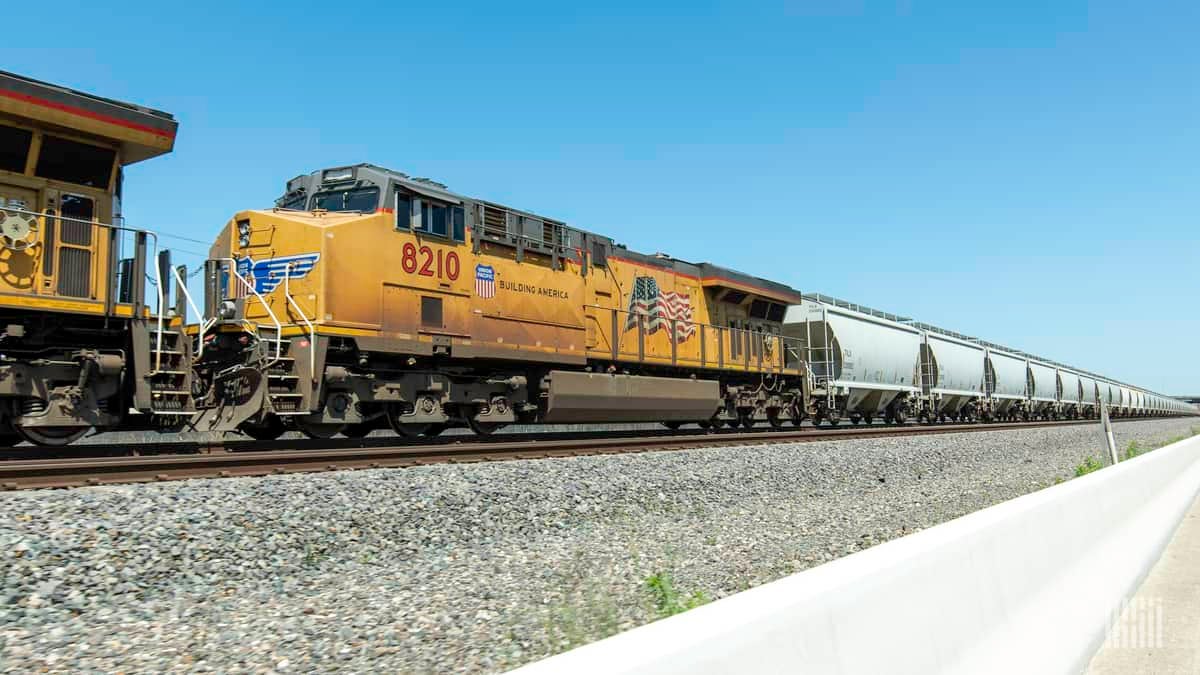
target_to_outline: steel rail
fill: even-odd
[[[233,452],[223,449],[197,454],[39,459],[0,462],[0,488],[10,490],[70,487],[207,478],[415,466],[429,464],[548,458],[716,447],[771,444],[1024,429],[1040,427],[1097,424],[1090,420],[1076,421],[893,426],[841,429],[806,428],[737,433],[610,437],[447,443],[420,445],[299,450],[268,450]]]

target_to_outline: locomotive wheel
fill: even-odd
[[[682,426],[682,422],[676,421],[666,421],[661,424],[668,429],[673,431],[677,430]]]
[[[472,418],[467,418],[468,427],[477,435],[483,437],[489,436],[499,429],[505,427],[506,423],[490,422],[480,422]],[[679,428],[677,422],[674,428]]]
[[[347,426],[343,424],[332,424],[310,423],[296,420],[296,426],[299,431],[309,438],[314,439],[323,440],[332,438],[342,431]]]
[[[274,440],[280,437],[286,430],[281,420],[277,417],[272,416],[267,418],[267,421],[261,424],[244,423],[239,427],[239,431],[255,440],[264,441]]]
[[[401,437],[409,439],[416,439],[422,437],[432,426],[432,424],[401,424],[393,427],[393,430]]]
[[[345,425],[341,431],[345,437],[357,439],[366,437],[376,428],[374,422],[362,422],[358,423]]]
[[[421,435],[428,438],[432,438],[439,435],[449,427],[449,425],[442,423],[440,424],[429,424],[422,430]]]
[[[409,439],[415,439],[427,434],[436,426],[432,423],[405,423],[401,418],[400,410],[398,406],[389,406],[386,411],[385,416],[389,425],[395,433],[402,437]],[[443,426],[434,433],[435,436],[446,428]]]
[[[23,440],[21,435],[14,432],[9,433],[4,433],[0,434],[0,447],[7,447],[14,446]]]
[[[17,425],[13,427],[19,436],[36,445],[50,447],[60,447],[68,445],[82,437],[89,431],[92,427],[24,427]]]

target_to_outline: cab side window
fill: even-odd
[[[397,190],[395,203],[396,229],[400,231],[411,231],[461,242],[465,242],[465,211],[461,205],[454,206],[437,203],[425,198],[419,198]]]

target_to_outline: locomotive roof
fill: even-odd
[[[696,278],[703,286],[726,286],[786,304],[795,304],[801,302],[801,292],[786,285],[707,262],[688,262],[661,253],[646,254],[633,251],[603,235],[569,225],[562,221],[534,213],[455,193],[442,183],[427,178],[413,177],[407,174],[368,163],[354,165],[328,168],[297,176],[288,182],[286,194],[275,201],[277,205],[300,193],[312,194],[323,190],[356,186],[377,185],[384,189],[388,181],[414,193],[452,204],[471,202],[502,208],[510,212],[531,217],[576,231],[587,236],[594,241],[602,241],[612,246],[611,257],[638,264],[672,270],[679,274]],[[340,177],[349,169],[354,176],[348,180]],[[336,180],[326,179],[332,174]]]
[[[121,141],[123,162],[127,164],[171,151],[178,125],[172,114],[136,104],[111,99],[0,70],[0,111],[21,117],[29,117],[68,128],[88,132]]]

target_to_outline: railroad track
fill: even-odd
[[[401,467],[443,463],[460,463],[644,452],[719,446],[768,444],[987,431],[1098,424],[1090,420],[1077,421],[891,426],[832,429],[811,427],[752,432],[634,435],[612,434],[565,438],[497,438],[487,441],[454,442],[453,437],[436,443],[355,447],[239,451],[209,444],[206,451],[183,454],[166,454],[143,456],[94,456],[0,461],[0,488],[11,490],[70,487],[207,478]]]

